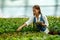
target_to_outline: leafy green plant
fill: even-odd
[[[28,18],[0,18],[0,33],[11,32],[15,32],[18,27],[22,25],[22,24],[28,20]],[[49,27],[48,26],[49,30],[53,29],[52,30],[54,29],[55,30],[53,31],[58,31],[60,28],[60,16],[59,18],[52,16],[48,16],[47,19],[48,17]],[[36,31],[36,27],[31,24],[31,25],[28,26],[23,28],[24,29],[20,30],[24,32],[25,31]],[[55,29],[54,28],[54,27],[58,27],[58,29]]]

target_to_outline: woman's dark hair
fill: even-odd
[[[41,14],[41,10],[39,5],[35,5],[32,7],[38,10],[39,10],[39,14]]]

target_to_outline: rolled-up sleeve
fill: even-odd
[[[46,16],[42,17],[44,18],[45,24],[48,28],[49,24]]]
[[[34,16],[30,17],[28,21],[24,22],[28,25],[27,26],[33,22],[33,18],[35,17],[32,17]]]

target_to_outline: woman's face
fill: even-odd
[[[34,15],[38,15],[39,14],[39,10],[35,8],[33,8],[33,13]]]

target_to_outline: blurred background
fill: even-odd
[[[0,0],[0,18],[4,18],[15,17],[31,17],[33,13],[32,8],[34,5],[40,5],[42,14],[46,15],[47,16],[60,16],[60,0]]]

